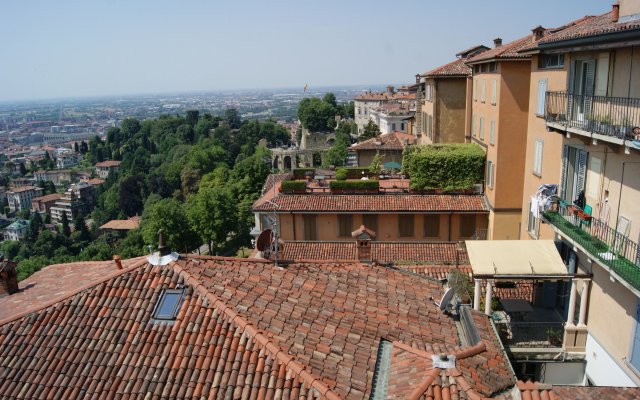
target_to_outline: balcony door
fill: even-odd
[[[587,156],[587,152],[572,146],[565,145],[563,149],[561,187],[561,194],[565,201],[571,202],[576,199],[581,191],[584,191],[586,178]]]
[[[573,119],[584,123],[590,113],[594,84],[595,60],[576,60],[573,64],[573,70],[571,86],[572,90],[573,100],[571,105],[573,109]]]

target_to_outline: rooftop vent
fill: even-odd
[[[532,33],[534,38],[536,41],[540,39],[544,36],[545,29],[541,26],[540,25],[532,29]]]
[[[357,256],[359,261],[364,262],[370,262],[372,257],[371,247],[371,243],[372,239],[376,236],[375,232],[367,228],[362,224],[357,230],[352,232],[352,237],[356,238],[357,246]]]
[[[163,229],[159,229],[159,234],[158,251],[150,255],[147,259],[149,263],[155,266],[163,266],[175,261],[179,260],[179,255],[175,252],[171,252],[170,248],[165,244],[165,241]]]
[[[619,12],[620,8],[619,1],[617,1],[612,5],[612,9],[611,22],[615,23],[618,22],[619,16]]]
[[[502,38],[496,38],[492,41],[494,42],[494,47],[496,48],[501,46],[502,44]]]

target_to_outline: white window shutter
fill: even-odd
[[[492,105],[496,105],[497,103],[497,80],[495,79],[494,78],[491,82],[491,103]]]
[[[576,169],[577,171],[577,189],[575,194],[576,196],[585,189],[586,174],[587,160],[587,152],[583,150],[578,150],[578,164]]]
[[[563,199],[566,193],[567,171],[568,158],[569,146],[565,145],[563,147],[562,161],[561,168],[560,190],[560,194]],[[564,199],[570,201],[573,199]]]
[[[490,130],[489,143],[493,145],[494,143],[495,145],[495,120],[492,119],[490,122]]]
[[[537,111],[537,115],[544,115],[545,113],[545,96],[547,89],[547,81],[546,79],[542,79],[538,81],[538,88]]]

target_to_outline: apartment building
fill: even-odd
[[[92,185],[84,183],[80,183],[76,184],[72,184],[66,192],[55,203],[50,209],[52,221],[56,223],[60,223],[65,213],[68,221],[72,221],[78,216],[83,216],[89,213],[95,205],[96,197],[95,187]]]
[[[372,120],[379,124],[379,120],[372,119],[372,111],[377,110],[373,117],[380,114],[381,112],[385,114],[385,127],[388,121],[389,125],[388,131],[392,132],[396,130],[404,131],[410,129],[408,125],[402,130],[400,124],[404,122],[406,125],[406,118],[396,121],[393,117],[388,120],[383,106],[390,105],[391,108],[396,108],[406,110],[409,112],[415,112],[416,102],[416,85],[401,87],[397,92],[393,86],[388,85],[385,92],[376,92],[368,91],[359,95],[354,98],[355,116],[355,121],[358,128],[358,134],[362,133],[366,125]],[[394,128],[390,125],[394,123],[398,125]]]
[[[23,187],[16,188],[7,192],[7,198],[9,206],[10,212],[17,212],[31,207],[31,202],[33,198],[37,197],[42,195],[43,189],[37,187],[29,186],[25,186]]]
[[[530,63],[531,56],[518,53],[520,49],[529,45],[540,38],[544,31],[540,26],[531,34],[506,44],[502,44],[502,39],[495,39],[493,48],[470,58],[465,62],[473,69],[472,93],[471,140],[484,148],[486,152],[486,168],[484,190],[490,211],[488,239],[519,239],[522,202],[522,178],[524,170],[529,99]]]
[[[110,173],[117,174],[121,163],[120,161],[110,160],[100,162],[95,165],[97,175],[102,179],[106,179]]]
[[[418,76],[420,94],[416,112],[416,134],[419,144],[448,143],[464,143],[469,132],[468,121],[470,121],[472,92],[470,83],[472,75],[472,69],[464,63],[467,59],[489,49],[485,46],[477,45],[456,54],[457,60],[423,73]]]
[[[523,238],[557,239],[570,272],[591,274],[590,281],[581,281],[567,293],[577,301],[568,303],[569,309],[580,309],[580,318],[568,317],[565,340],[569,337],[577,348],[584,349],[585,383],[601,386],[638,386],[640,382],[640,253],[639,249],[640,225],[640,175],[636,173],[640,160],[640,149],[633,131],[640,123],[640,0],[623,0],[614,5],[612,11],[599,16],[586,17],[546,33],[535,45],[521,51],[532,54],[526,159],[524,171],[523,212],[521,233]],[[544,184],[549,185],[549,191],[536,197],[537,189]],[[558,197],[549,196],[553,191],[557,184]]]
[[[487,225],[488,210],[483,195],[445,194],[422,195],[410,193],[408,180],[396,179],[378,181],[379,188],[365,193],[344,193],[329,188],[330,178],[317,175],[302,192],[288,193],[282,190],[282,182],[274,182],[275,190],[265,190],[265,194],[253,205],[257,231],[272,227],[275,220],[280,238],[285,241],[353,241],[352,232],[362,225],[376,233],[376,240],[390,242],[455,242],[467,239],[485,238]]]
[[[61,195],[57,193],[47,195],[38,197],[32,199],[31,206],[31,211],[43,214],[44,213],[50,213],[50,210],[61,197]]]

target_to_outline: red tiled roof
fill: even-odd
[[[397,92],[392,93],[384,92],[373,92],[369,91],[360,94],[355,97],[355,100],[364,101],[379,101],[402,100],[409,100],[417,98],[415,93]]]
[[[140,217],[134,217],[124,220],[112,220],[99,227],[100,229],[123,230],[130,230],[137,229],[140,224]]]
[[[371,241],[371,254],[372,260],[384,263],[428,262],[434,264],[451,264],[468,262],[468,257],[465,251],[460,251],[456,260],[456,243],[410,242],[387,242]],[[357,260],[357,246],[356,241],[286,241],[280,254],[282,259],[289,260],[334,260],[353,261]]]
[[[9,193],[18,193],[26,191],[35,190],[39,189],[39,188],[32,186],[23,186],[25,187],[14,188],[9,191]]]
[[[48,202],[57,200],[61,198],[61,195],[57,193],[52,193],[54,194],[51,194],[43,196],[33,198],[32,201],[44,202]]]
[[[352,145],[350,150],[397,150],[402,151],[407,144],[413,144],[416,140],[415,136],[409,134],[398,132],[383,134],[373,138]]]
[[[470,76],[472,72],[471,68],[465,64],[466,60],[464,59],[456,59],[456,60],[426,72],[419,75],[425,77],[449,77]]]
[[[95,185],[100,185],[104,183],[106,181],[103,179],[97,178],[93,178],[86,181],[90,184]]]
[[[371,391],[380,340],[384,338],[406,351],[422,354],[457,353],[460,360],[456,365],[458,388],[469,393],[498,394],[514,385],[515,381],[503,354],[493,354],[490,342],[471,348],[461,348],[455,323],[428,299],[442,295],[441,285],[390,268],[352,263],[295,263],[279,268],[268,262],[193,256],[163,267],[149,265],[131,266],[89,287],[81,288],[45,308],[0,323],[0,342],[4,345],[0,357],[0,393],[9,398],[73,398],[98,396],[168,398],[224,398],[365,399]],[[153,322],[151,316],[161,290],[186,285],[186,294],[176,320],[170,323]],[[493,332],[480,322],[475,321],[483,339]],[[419,371],[424,379],[428,371]]]
[[[531,382],[526,382],[518,381],[517,386],[521,393],[522,400],[548,399],[549,400],[563,400],[567,399],[578,400],[627,400],[636,399],[640,397],[640,388],[610,387],[578,386],[555,386]]]
[[[26,279],[19,282],[19,292],[10,296],[0,298],[0,326],[3,320],[19,314],[26,314],[41,308],[51,303],[67,297],[77,292],[80,288],[94,284],[113,274],[118,272],[114,261],[89,261],[50,265],[44,268]],[[123,261],[123,265],[133,265],[140,262],[144,258],[135,258]]]
[[[545,44],[573,39],[591,37],[610,33],[637,30],[640,29],[640,20],[637,19],[629,22],[611,22],[611,12],[598,16],[587,16],[570,24],[562,29],[540,40],[540,44]]]
[[[263,195],[272,189],[273,189],[276,183],[281,182],[285,180],[291,179],[292,175],[291,173],[275,173],[273,174],[269,174],[262,188],[261,195]]]
[[[386,195],[381,194],[375,195],[325,195],[321,194],[299,195],[280,194],[270,200],[278,206],[258,200],[253,207],[253,211],[298,212],[326,212],[330,213],[343,212],[356,213],[367,212],[386,213],[409,212],[466,212],[487,213],[488,209],[483,195],[416,195],[408,194]]]
[[[112,160],[108,160],[106,161],[100,162],[95,164],[96,167],[112,167],[119,166],[121,163],[121,161]]]
[[[467,56],[468,54],[473,53],[479,51],[483,51],[489,49],[487,46],[483,45],[476,45],[471,47],[457,53],[456,56],[461,57]]]
[[[531,57],[530,55],[518,53],[520,50],[529,46],[536,42],[532,33],[528,35],[503,45],[490,49],[470,58],[466,60],[466,63],[474,63],[493,60],[496,59],[527,59]]]

